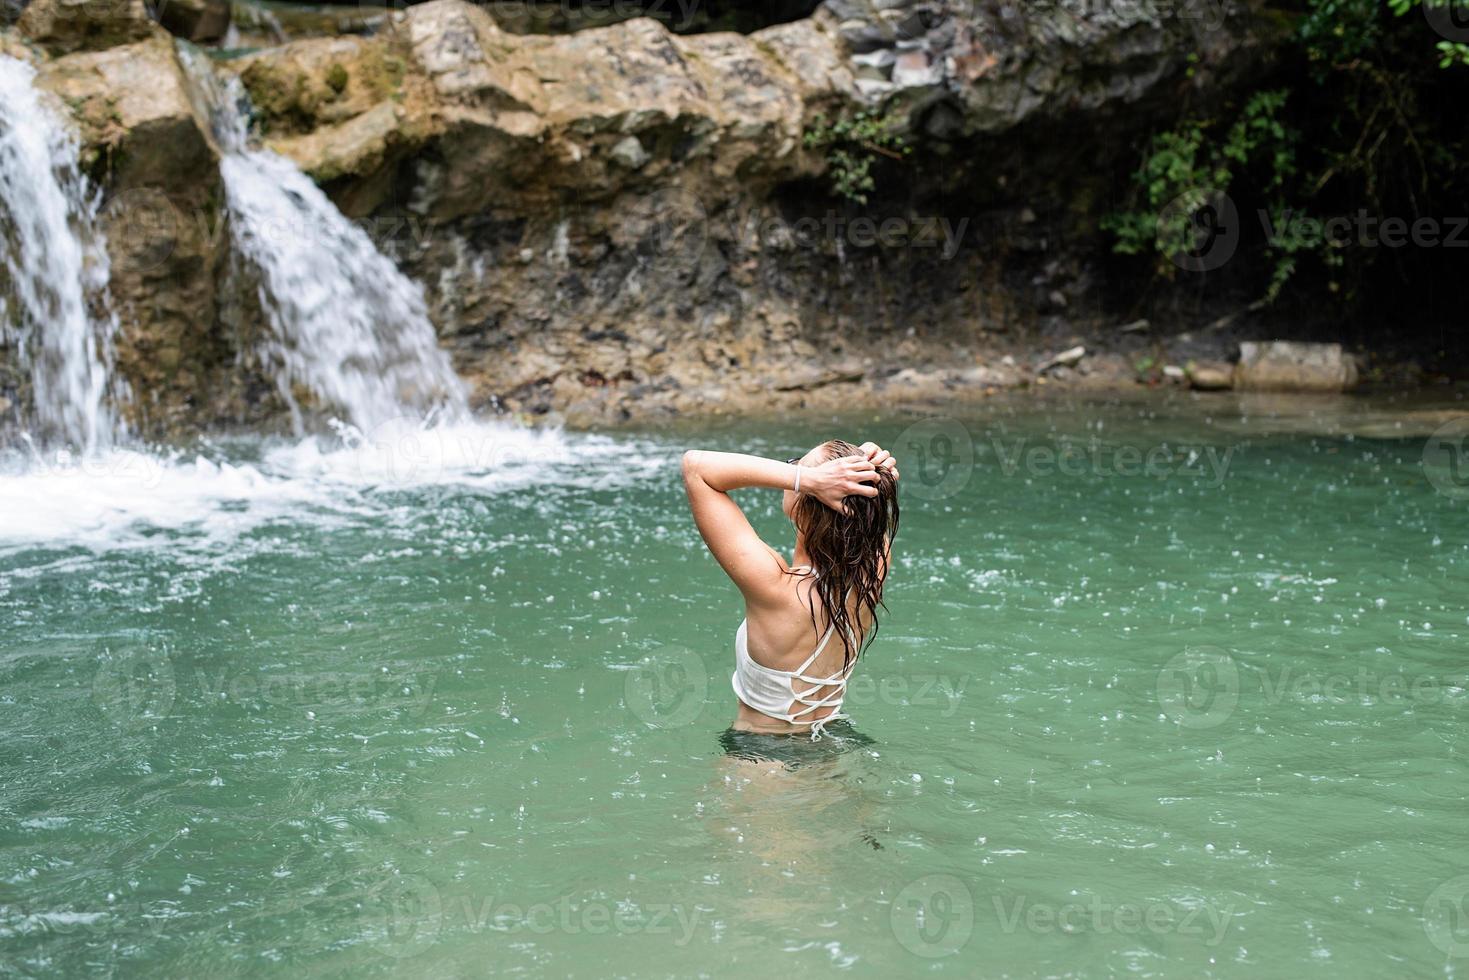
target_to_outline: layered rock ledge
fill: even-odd
[[[436,327],[482,406],[596,422],[682,410],[726,410],[830,401],[846,405],[885,402],[903,368],[972,388],[1023,381],[1000,358],[1035,346],[1037,330],[1084,331],[1094,310],[1092,265],[1106,162],[1126,158],[1154,115],[1188,91],[1223,92],[1270,57],[1280,28],[1255,4],[1212,19],[1146,0],[1085,11],[1012,5],[830,0],[810,17],[749,33],[676,34],[644,18],[564,35],[515,34],[463,0],[438,0],[385,15],[375,34],[305,39],[221,62],[241,78],[253,104],[255,137],[299,164],[427,290]],[[17,26],[48,87],[69,106],[107,199],[116,301],[125,312],[119,366],[140,393],[132,412],[143,431],[269,418],[279,410],[267,385],[248,371],[248,305],[232,291],[220,218],[217,152],[199,108],[190,103],[171,41],[133,9],[100,52],[58,41],[35,0]],[[833,170],[843,164],[821,133],[864,112],[908,144],[904,154],[847,146],[870,157],[874,187],[865,204],[833,194]]]

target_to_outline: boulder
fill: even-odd
[[[224,38],[231,24],[231,5],[229,0],[154,0],[153,9],[159,23],[167,30],[176,36],[195,43],[208,44],[217,42]]]
[[[1001,132],[1035,121],[1073,117],[1111,106],[1162,104],[1177,97],[1176,81],[1187,72],[1190,86],[1201,92],[1247,75],[1257,54],[1270,50],[1290,30],[1281,19],[1260,15],[1264,3],[1208,4],[1209,18],[1193,16],[1183,3],[1140,2],[1111,4],[1024,3],[984,0],[963,4],[946,0],[827,0],[820,14],[832,22],[859,75],[861,92],[870,100],[898,99],[886,106],[943,137]]]
[[[95,156],[105,158],[110,190],[123,190],[139,186],[157,186],[173,190],[185,185],[217,182],[217,157],[207,138],[208,127],[198,118],[171,38],[161,31],[144,42],[57,58],[42,65],[36,84],[60,97],[70,107],[81,128],[83,142]]]
[[[307,39],[234,61],[254,105],[257,121],[270,145],[320,180],[375,178],[387,166],[432,145],[436,180],[421,182],[420,201],[437,221],[493,210],[539,211],[558,196],[609,200],[624,188],[688,171],[724,198],[815,173],[823,163],[801,149],[810,106],[837,96],[853,97],[851,70],[823,22],[805,21],[769,28],[755,35],[719,34],[679,37],[647,18],[565,36],[520,36],[504,33],[482,8],[457,0],[437,0],[412,7],[397,18],[394,29],[370,38]]]
[[[71,107],[84,145],[83,164],[106,179],[99,217],[111,261],[110,289],[121,323],[116,345],[118,372],[137,396],[128,403],[133,429],[151,436],[181,431],[224,417],[239,417],[238,394],[243,383],[226,327],[221,323],[216,286],[228,252],[218,208],[222,196],[217,155],[204,121],[198,116],[171,38],[161,31],[148,40],[103,51],[74,53],[42,64],[36,83]]]
[[[1206,391],[1226,390],[1233,387],[1233,371],[1230,365],[1220,362],[1198,362],[1190,361],[1186,367],[1189,382],[1194,389]]]
[[[1085,346],[1077,345],[1043,360],[1036,369],[1036,374],[1041,375],[1051,370],[1064,367],[1070,367],[1078,364],[1087,353]]]
[[[1358,368],[1352,355],[1344,352],[1340,344],[1269,341],[1265,342],[1241,342],[1240,359],[1234,370],[1234,387],[1243,391],[1304,392],[1318,393],[1346,391],[1354,387],[1358,379]]]
[[[98,51],[140,40],[163,33],[150,18],[143,0],[31,0],[17,20],[17,27],[23,36],[52,54],[66,54],[79,51]]]

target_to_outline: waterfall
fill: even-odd
[[[286,157],[250,146],[247,130],[247,99],[238,78],[218,76],[204,55],[184,47],[180,54],[223,154],[221,169],[233,245],[238,255],[258,274],[260,302],[269,320],[269,333],[259,353],[292,411],[298,433],[303,427],[303,412],[296,396],[297,388],[308,390],[320,407],[338,414],[362,432],[404,417],[452,419],[468,416],[466,392],[438,341],[421,287],[404,275],[362,229],[347,219],[318,187]]]
[[[105,447],[111,438],[113,422],[104,404],[109,382],[112,340],[117,324],[110,312],[94,316],[93,308],[105,310],[109,267],[104,241],[97,227],[98,197],[79,170],[77,141],[43,105],[33,84],[36,71],[25,62],[0,54],[0,342],[16,348],[21,365],[30,369],[36,428],[43,440],[62,442],[89,452]]]

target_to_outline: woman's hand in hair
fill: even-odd
[[[876,469],[885,469],[890,472],[894,480],[899,479],[899,474],[896,460],[891,453],[883,449],[873,442],[866,442],[861,445],[860,449]]]
[[[864,456],[844,456],[830,460],[818,466],[804,468],[800,490],[815,497],[826,506],[838,513],[845,514],[844,498],[852,495],[874,497],[880,493],[875,485],[877,478],[876,468],[872,461]]]

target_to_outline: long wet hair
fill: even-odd
[[[817,604],[828,623],[834,626],[844,645],[844,672],[860,654],[863,643],[852,638],[861,636],[860,621],[864,609],[873,623],[866,639],[869,644],[878,631],[877,606],[883,606],[886,555],[899,523],[897,481],[885,467],[878,470],[877,496],[850,495],[843,499],[848,513],[838,514],[811,495],[800,494],[793,508],[792,518],[802,533],[815,576],[808,598],[814,628],[820,629]],[[820,446],[825,460],[862,455],[860,448],[842,440],[832,440]],[[857,598],[857,619],[849,613],[847,599],[849,592]]]

